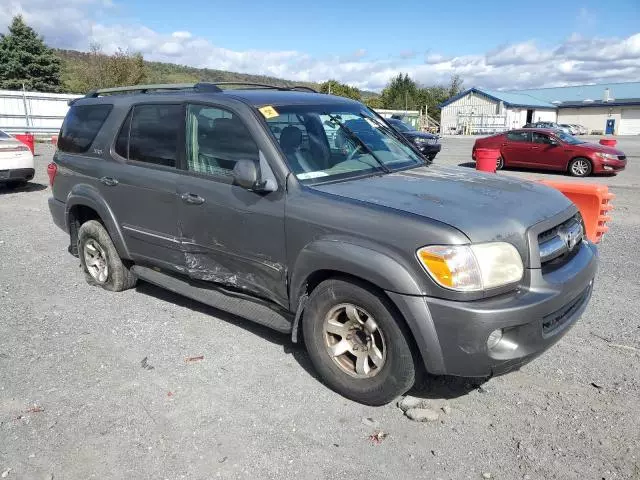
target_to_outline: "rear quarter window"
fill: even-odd
[[[71,106],[66,116],[62,126],[58,141],[58,150],[70,153],[83,153],[88,150],[112,109],[112,105],[102,104],[97,105],[87,105]]]

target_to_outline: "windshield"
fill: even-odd
[[[579,144],[585,143],[585,142],[573,136],[561,131],[559,131],[555,133],[555,135],[558,139],[565,143],[574,145]]]
[[[414,130],[409,126],[399,120],[389,120],[390,123],[397,129],[402,132],[409,132]]]
[[[383,174],[395,170],[424,165],[424,161],[413,149],[404,143],[399,134],[382,122],[373,112],[361,105],[295,105],[270,107],[266,121],[286,156],[290,169],[303,184],[345,179],[357,176],[372,174]]]

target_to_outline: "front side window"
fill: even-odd
[[[276,115],[272,115],[266,120],[272,133],[279,143],[291,170],[302,183],[313,183],[350,178],[355,176],[378,173],[385,173],[399,169],[424,165],[423,159],[401,140],[398,133],[381,121],[368,108],[357,105],[292,105],[274,107]]]
[[[179,136],[184,124],[181,105],[167,104],[135,105],[121,126],[116,142],[115,149],[118,154],[128,160],[175,168],[177,163]]]
[[[544,144],[551,144],[551,140],[549,136],[548,135],[537,132],[533,132],[532,135],[532,139],[533,143]]]
[[[87,151],[93,142],[104,122],[112,109],[112,105],[104,104],[98,104],[94,105],[72,105],[69,110],[66,116],[61,129],[58,141],[58,150],[70,153],[83,153]]]
[[[231,112],[220,108],[204,105],[187,105],[186,147],[187,169],[193,172],[231,178],[233,169],[237,161],[242,160],[258,161],[259,157],[258,148],[247,128],[239,117]]]
[[[507,138],[509,141],[516,142],[529,142],[530,140],[530,132],[518,131],[514,132],[508,132],[507,134]]]

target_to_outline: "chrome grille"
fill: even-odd
[[[540,262],[543,267],[552,263],[557,267],[569,260],[581,247],[584,236],[584,225],[581,216],[577,214],[566,221],[550,229],[543,232],[538,235],[538,243],[540,255]]]

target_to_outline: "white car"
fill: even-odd
[[[18,140],[4,132],[0,130],[0,185],[5,185],[11,188],[19,186],[34,178],[35,168],[34,157],[29,148],[24,144]]]

